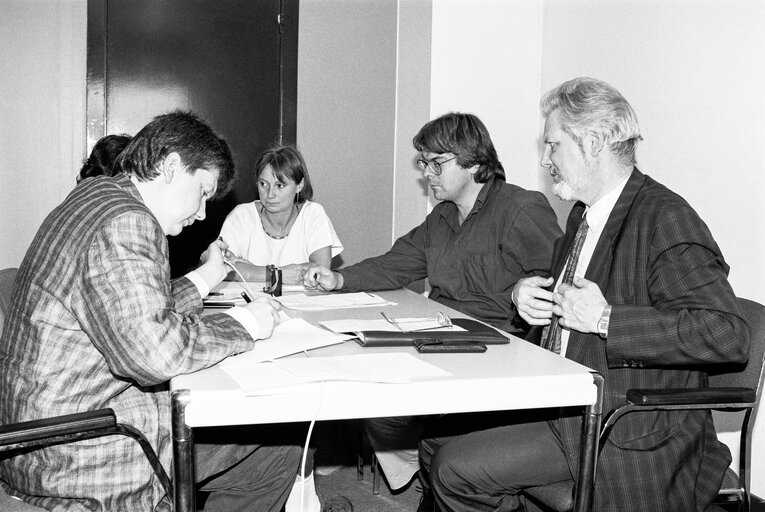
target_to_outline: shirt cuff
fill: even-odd
[[[191,271],[185,275],[197,288],[202,298],[206,297],[209,294],[210,290],[209,286],[203,278],[195,271]]]
[[[258,309],[253,312],[251,308],[237,307],[229,308],[223,312],[231,316],[242,324],[254,340],[268,338],[272,332],[274,325],[274,320],[269,308],[265,304],[262,310]]]

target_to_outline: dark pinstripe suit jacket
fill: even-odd
[[[727,277],[728,268],[706,225],[684,199],[635,168],[610,216],[584,277],[598,284],[612,308],[608,341],[594,334],[571,332],[566,356],[600,372],[605,378],[604,413],[624,403],[627,388],[706,387],[707,375],[701,369],[713,364],[745,361],[748,354],[749,332]],[[634,413],[623,418],[611,434],[599,460],[594,509],[614,511],[670,511],[703,510],[716,493],[730,458],[727,448],[717,441],[710,415],[704,411]],[[569,216],[566,234],[557,242],[553,256],[553,276],[560,274],[585,206],[577,202]],[[557,424],[575,476],[581,421],[575,417],[560,419]]]

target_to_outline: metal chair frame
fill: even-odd
[[[0,426],[0,453],[54,445],[112,435],[120,435],[131,438],[138,442],[151,466],[170,499],[174,496],[172,482],[146,437],[138,430],[130,425],[118,423],[114,411],[108,408],[98,410],[59,416],[38,420],[22,422]]]
[[[711,410],[745,411],[742,423],[738,474],[727,472],[735,475],[736,485],[731,488],[723,487],[719,492],[715,504],[739,503],[739,512],[749,512],[751,501],[750,490],[751,442],[752,430],[763,389],[765,354],[765,307],[755,302],[738,298],[749,322],[752,336],[749,363],[733,368],[727,367],[717,374],[710,375],[710,387],[698,389],[631,389],[626,394],[626,404],[605,415],[601,430],[598,450],[600,454],[615,423],[625,415],[641,411],[706,409]],[[568,483],[529,488],[524,493],[558,512],[570,511],[573,506],[573,485]],[[732,382],[736,385],[739,380],[746,380],[747,386],[725,385]]]

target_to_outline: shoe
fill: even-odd
[[[313,469],[315,474],[321,476],[327,476],[331,475],[340,470],[346,466],[340,465],[324,465],[322,466],[317,466]]]
[[[335,496],[326,500],[322,505],[321,512],[353,512],[354,508],[352,504],[348,498],[344,496]]]
[[[436,508],[434,496],[432,490],[428,487],[423,487],[419,490],[421,491],[420,501],[416,512],[437,512],[438,509]]]

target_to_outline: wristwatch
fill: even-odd
[[[611,305],[606,305],[603,310],[600,318],[597,324],[598,333],[601,337],[605,339],[608,337],[608,333],[610,318],[612,307]]]

